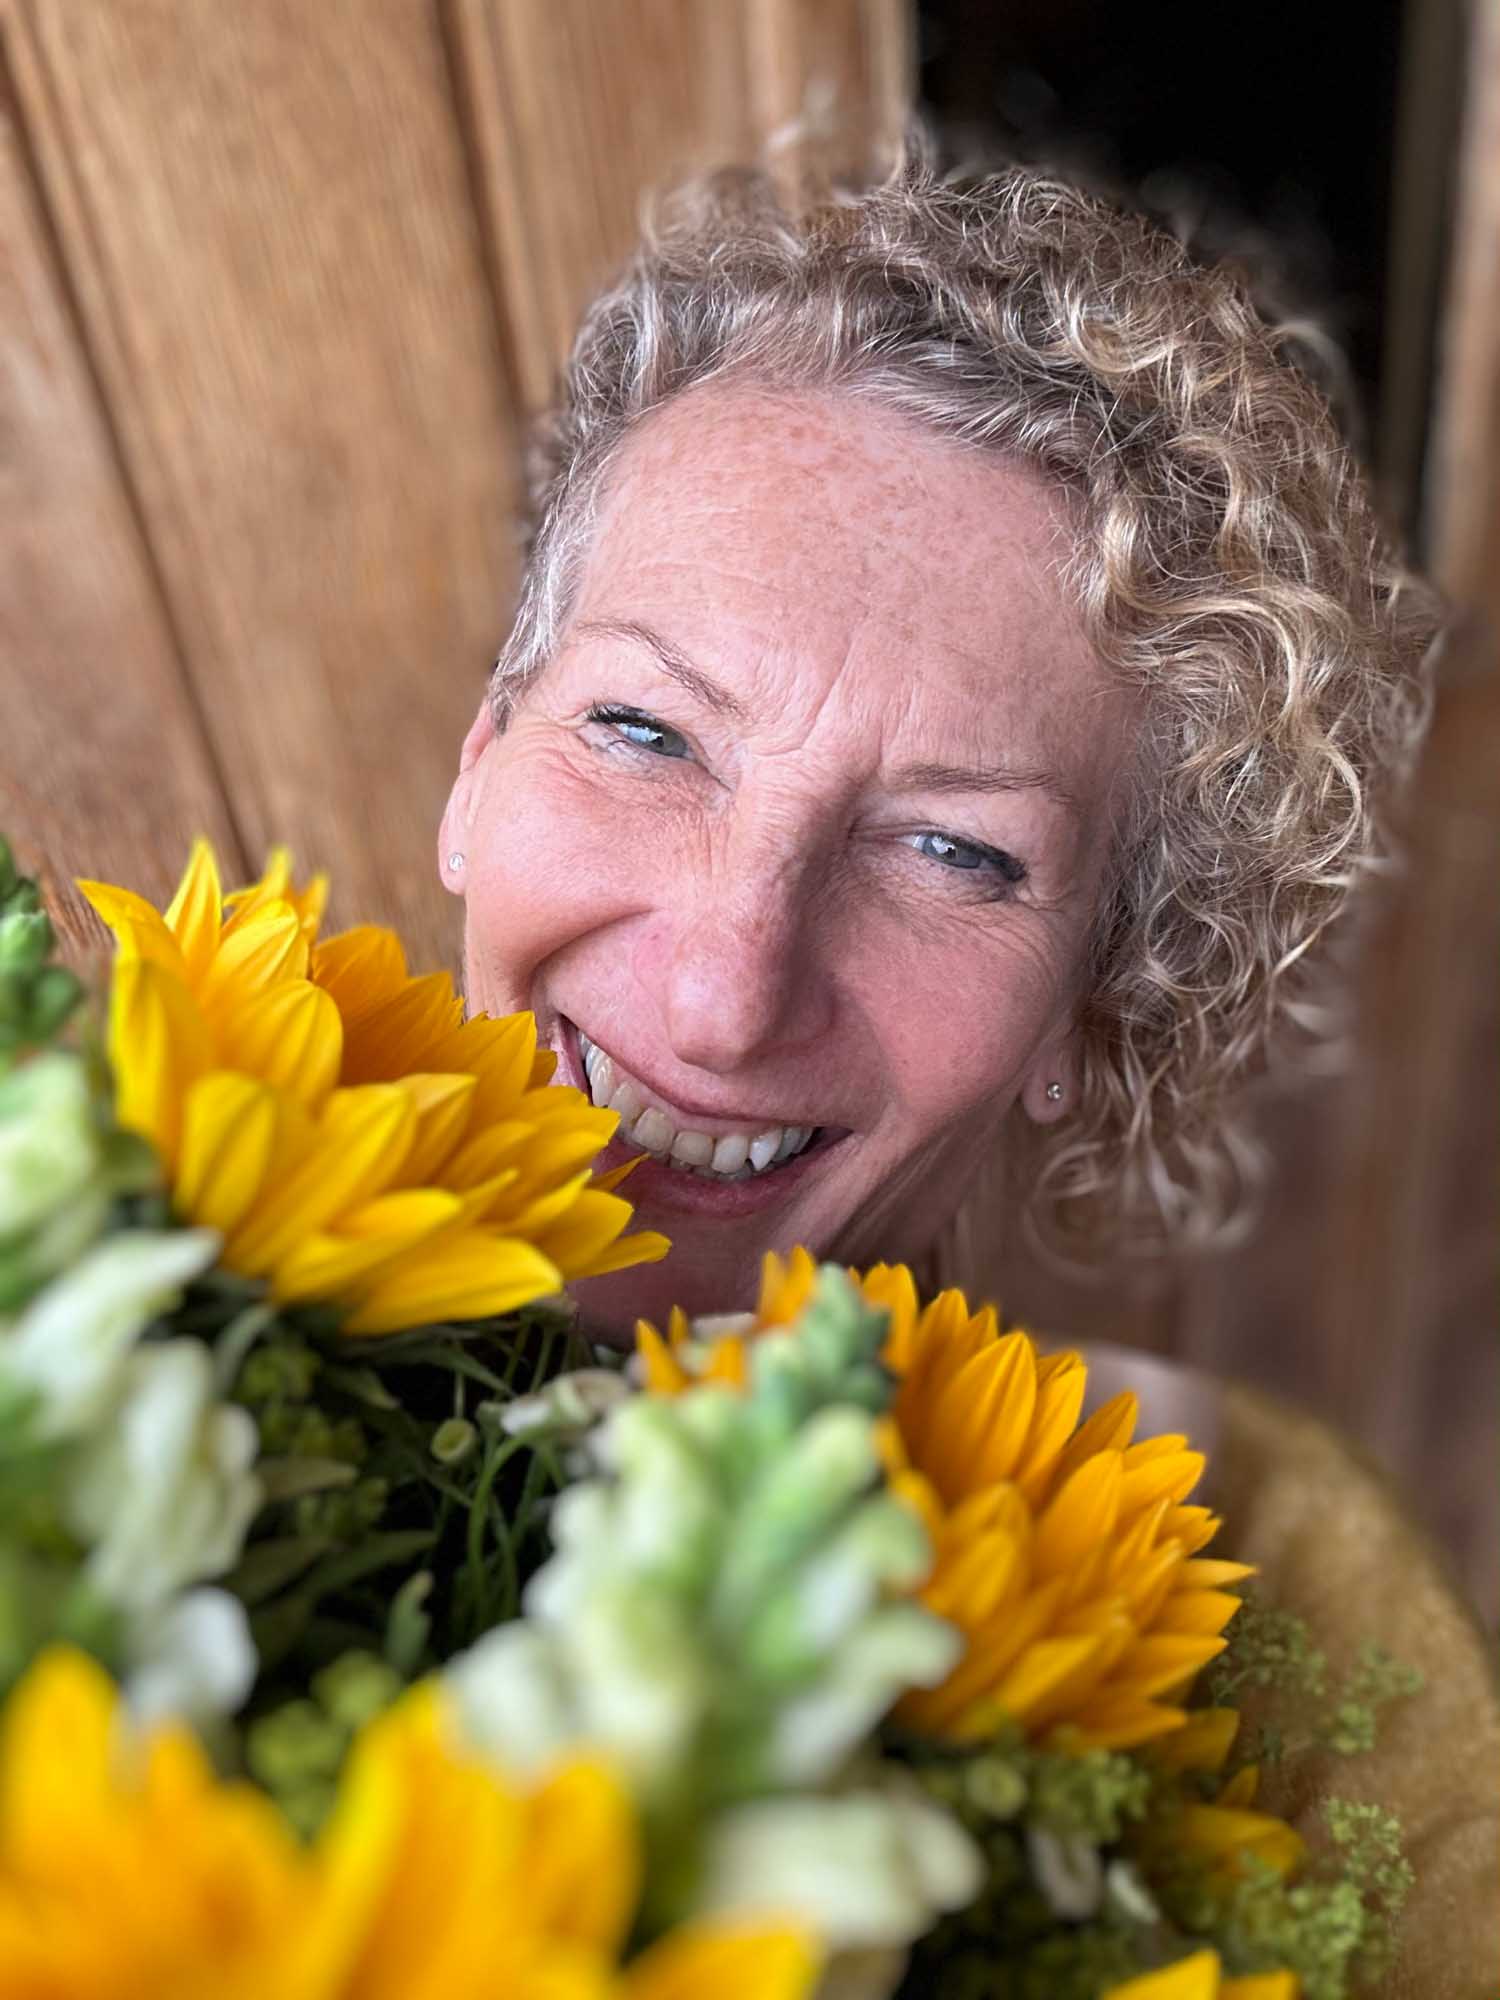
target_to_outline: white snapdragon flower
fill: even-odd
[[[758,1800],[727,1810],[709,1828],[696,1912],[750,1914],[773,1909],[807,1920],[835,1951],[904,1947],[929,1931],[941,1913],[965,1907],[978,1893],[984,1878],[983,1858],[961,1825],[912,1786],[892,1776],[863,1789],[833,1796],[792,1795]]]
[[[247,1529],[261,1503],[262,1489],[253,1471],[258,1445],[257,1427],[246,1410],[216,1401],[211,1352],[196,1340],[180,1339],[142,1345],[126,1362],[120,1403],[96,1443],[78,1457],[63,1504],[71,1526],[92,1546],[86,1571],[104,1598],[128,1611],[150,1611],[190,1585],[225,1573],[239,1558]]]
[[[0,1238],[40,1228],[56,1212],[87,1194],[99,1170],[100,1150],[86,1068],[80,1057],[55,1051],[37,1056],[0,1079]]]
[[[130,1357],[145,1327],[175,1303],[183,1285],[213,1262],[221,1240],[213,1231],[123,1231],[107,1237],[36,1295],[15,1318],[0,1321],[0,1381],[38,1396],[37,1430],[44,1439],[74,1436],[100,1422],[118,1393]]]
[[[254,1684],[257,1660],[245,1608],[229,1591],[202,1587],[186,1593],[167,1606],[136,1617],[127,1642],[123,1677],[125,1696],[135,1716],[143,1723],[181,1717],[198,1727],[239,1710]]]

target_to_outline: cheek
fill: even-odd
[[[470,1006],[498,1014],[527,1006],[538,967],[580,937],[598,931],[629,912],[635,875],[625,843],[612,836],[608,803],[558,761],[501,739],[491,748],[489,768],[476,792],[470,836],[466,892],[466,957]]]
[[[903,1125],[919,1144],[943,1125],[1009,1102],[1020,1086],[1036,1048],[1055,1023],[1065,983],[1067,947],[1034,912],[982,912],[914,934],[909,926],[871,928],[862,957],[862,1011],[881,1054]],[[976,937],[980,923],[988,927],[988,936]]]

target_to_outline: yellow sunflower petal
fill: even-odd
[[[1208,1862],[1233,1869],[1251,1858],[1285,1876],[1297,1870],[1306,1855],[1305,1843],[1290,1825],[1274,1816],[1236,1807],[1194,1804],[1183,1807],[1173,1822],[1176,1837],[1183,1847]]]
[[[1076,1427],[1086,1389],[1087,1372],[1079,1357],[1067,1354],[1045,1372],[1038,1366],[1037,1394],[1029,1441],[1011,1475],[1029,1502],[1036,1506],[1054,1483],[1061,1455]]]
[[[340,1212],[365,1203],[391,1184],[399,1170],[415,1126],[415,1113],[408,1095],[395,1086],[372,1085],[333,1093],[319,1118],[313,1147],[295,1171],[259,1205],[255,1213],[227,1244],[225,1256],[233,1269],[260,1276],[278,1264],[303,1237],[321,1229]]]
[[[342,1022],[331,998],[311,984],[296,979],[277,986],[256,985],[227,1003],[214,1022],[215,1042],[221,1058],[231,1050],[236,1068],[279,1089],[315,1113],[338,1083],[342,1052]]]
[[[945,1453],[961,1471],[962,1491],[1008,1479],[1027,1443],[1036,1405],[1035,1349],[1026,1334],[1014,1333],[984,1345],[948,1382],[942,1394],[933,1399],[926,1442],[936,1456],[939,1437],[948,1440]]]
[[[395,931],[372,924],[357,926],[320,941],[311,956],[310,977],[332,997],[346,1019],[352,1019],[391,998],[408,979],[405,951]]]
[[[768,1252],[763,1256],[761,1287],[756,1319],[766,1328],[791,1324],[803,1310],[817,1282],[817,1262],[803,1246],[797,1246],[784,1261],[776,1252]]]
[[[1133,1392],[1124,1391],[1109,1400],[1087,1419],[1068,1442],[1057,1461],[1054,1474],[1054,1484],[1061,1484],[1089,1458],[1103,1451],[1122,1451],[1129,1445],[1138,1417],[1138,1400]]]
[[[518,1862],[518,1892],[532,1922],[545,1931],[615,1956],[628,1933],[639,1895],[643,1863],[631,1800],[616,1777],[600,1766],[579,1760],[554,1769],[529,1800],[526,1840]]]
[[[184,1106],[180,1162],[174,1192],[174,1204],[181,1217],[229,1236],[242,1223],[266,1187],[276,1185],[313,1142],[310,1120],[296,1115],[300,1109],[258,1078],[217,1070],[198,1079],[187,1091]]]
[[[273,1268],[272,1279],[276,1296],[286,1300],[334,1298],[350,1293],[356,1286],[367,1287],[372,1274],[410,1252],[462,1219],[462,1198],[442,1189],[425,1188],[389,1194],[339,1217],[339,1232],[305,1237]]]
[[[1158,1970],[1142,1975],[1108,1989],[1102,2000],[1219,2000],[1221,1966],[1217,1953],[1206,1949]]]
[[[205,838],[194,841],[189,863],[174,897],[165,914],[165,923],[178,941],[189,978],[195,986],[205,977],[219,946],[222,910],[222,890],[213,848]]]
[[[1186,1685],[1199,1670],[1222,1652],[1227,1642],[1222,1637],[1170,1634],[1153,1631],[1136,1643],[1120,1662],[1119,1682],[1136,1693],[1148,1695],[1162,1694]]]
[[[564,1272],[570,1281],[659,1260],[670,1249],[670,1240],[656,1232],[644,1231],[623,1235],[632,1213],[630,1205],[619,1197],[584,1187],[566,1213],[550,1226],[536,1233],[537,1246]]]
[[[1123,1472],[1121,1453],[1107,1450],[1087,1460],[1066,1479],[1038,1520],[1035,1549],[1036,1573],[1042,1578],[1052,1577],[1078,1563],[1113,1534],[1119,1514]]]
[[[473,1231],[448,1237],[430,1251],[416,1250],[379,1277],[344,1323],[343,1331],[353,1335],[383,1334],[422,1324],[482,1318],[508,1312],[560,1290],[564,1279],[554,1263],[532,1244]]]
[[[473,1076],[460,1073],[418,1073],[400,1078],[399,1085],[410,1097],[417,1118],[411,1144],[401,1170],[401,1181],[408,1186],[417,1186],[439,1177],[469,1128],[477,1083]]]
[[[306,975],[307,951],[294,911],[273,906],[226,931],[201,988],[202,1003],[211,1017],[249,995]]]
[[[464,1068],[472,1066],[445,1060],[441,1046],[459,1022],[462,1007],[447,973],[434,973],[410,980],[395,994],[369,1010],[346,1019],[343,1079],[346,1084],[387,1082],[413,1072]],[[475,1118],[485,1118],[484,1108],[476,1103]]]
[[[1184,1725],[1161,1743],[1152,1754],[1168,1770],[1214,1772],[1221,1770],[1232,1749],[1240,1727],[1240,1712],[1232,1708],[1219,1707],[1192,1711]]]
[[[183,1101],[190,1086],[212,1066],[212,1047],[203,1017],[186,984],[158,961],[148,958],[125,958],[116,965],[110,996],[109,1052],[115,1080],[115,1112],[122,1126],[151,1140],[170,1171],[175,1168],[181,1131]]]
[[[116,938],[121,957],[152,960],[185,982],[189,974],[177,938],[154,907],[131,891],[104,883],[79,878],[75,885]]]
[[[1221,1986],[1219,2000],[1299,2000],[1300,1982],[1294,1973],[1284,1970],[1244,1976],[1224,1981]]]
[[[1033,1713],[1042,1707],[1050,1695],[1089,1661],[1098,1649],[1099,1641],[1093,1634],[1043,1640],[1029,1648],[1001,1682],[994,1697],[997,1707],[1006,1715],[1025,1725]]]
[[[637,1353],[640,1358],[646,1393],[675,1396],[690,1387],[694,1379],[681,1365],[669,1345],[649,1322],[639,1319],[636,1324]]]
[[[627,1968],[618,1987],[620,2000],[716,2000],[804,2000],[813,1993],[823,1957],[810,1933],[794,1928],[762,1928],[702,1920],[683,1926],[650,1947]]]
[[[1259,1787],[1259,1770],[1257,1765],[1248,1765],[1239,1770],[1221,1789],[1214,1803],[1222,1807],[1254,1807]]]
[[[1254,1576],[1257,1572],[1255,1565],[1201,1558],[1191,1558],[1184,1563],[1180,1578],[1183,1587],[1218,1589]]]
[[[1181,1708],[1109,1686],[1095,1692],[1068,1720],[1086,1747],[1130,1751],[1169,1736],[1185,1723],[1185,1713]]]

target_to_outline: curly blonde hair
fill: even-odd
[[[1402,564],[1290,328],[1267,324],[1235,272],[1196,263],[1170,231],[1039,170],[1017,166],[968,183],[941,176],[917,147],[878,185],[789,208],[763,173],[722,174],[681,188],[658,207],[633,262],[587,313],[536,454],[530,556],[516,623],[496,670],[493,698],[501,722],[515,689],[551,654],[566,618],[604,477],[632,427],[676,394],[733,376],[783,388],[845,391],[920,420],[938,435],[1029,463],[1073,497],[1079,533],[1064,575],[1098,651],[1143,697],[1145,754],[1116,839],[1078,1010],[1079,1086],[1072,1116],[1040,1135],[1027,1177],[1037,1218],[1053,1242],[1212,1238],[1236,1215],[1247,1178],[1239,1090],[1310,1010],[1308,952],[1384,852],[1383,813],[1419,742],[1426,711],[1425,658],[1439,625],[1435,596]]]

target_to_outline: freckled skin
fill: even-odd
[[[674,1239],[665,1263],[580,1285],[579,1298],[600,1330],[627,1333],[636,1314],[732,1309],[752,1302],[762,1252],[799,1243],[853,1261],[914,1256],[927,1245],[1017,1106],[1039,1121],[1068,1113],[1045,1097],[1049,1079],[1071,1082],[1070,1033],[1132,716],[1095,656],[1057,580],[1068,537],[1063,503],[1031,472],[953,445],[853,397],[775,395],[742,387],[695,390],[649,418],[616,465],[563,642],[496,736],[484,708],[470,734],[440,834],[439,854],[463,850],[468,1001],[473,1010],[535,1009],[545,1039],[568,1018],[676,1102],[717,1110],[726,1123],[844,1125],[853,1135],[802,1171],[783,1201],[736,1220],[638,1214]],[[897,778],[906,766],[937,764],[1046,770],[1064,790],[916,791]],[[682,687],[638,640],[583,628],[644,622],[736,700],[745,719],[718,714]],[[686,758],[640,747],[587,715],[592,705],[633,707],[678,735]],[[990,863],[962,870],[913,844],[933,832],[1001,851],[1026,865],[1014,886]]]

